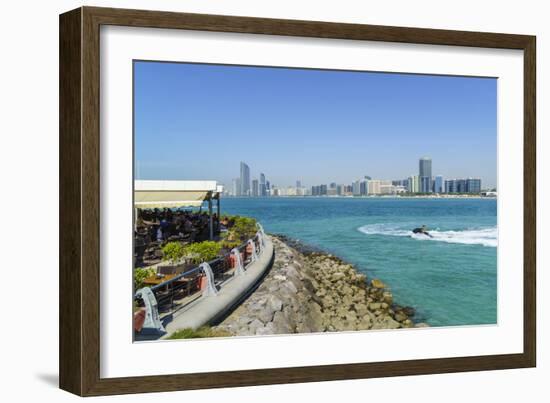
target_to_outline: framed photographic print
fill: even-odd
[[[84,7],[60,15],[60,387],[82,396],[531,367],[536,363],[535,286],[536,202],[535,117],[535,36]]]

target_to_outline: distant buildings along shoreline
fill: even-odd
[[[408,195],[453,194],[496,195],[495,190],[483,190],[480,178],[467,177],[463,178],[446,179],[441,175],[432,176],[432,159],[425,156],[419,159],[418,174],[409,176],[405,179],[389,180],[374,179],[367,175],[348,184],[332,182],[328,185],[322,184],[304,186],[301,179],[296,179],[295,186],[280,187],[269,182],[264,173],[260,173],[258,178],[251,178],[251,171],[249,165],[241,160],[239,177],[233,179],[231,190],[226,190],[226,196],[246,197],[310,196],[345,196],[349,197],[358,196]]]

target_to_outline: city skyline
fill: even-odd
[[[262,172],[280,186],[292,186],[298,178],[303,184],[326,182],[345,183],[360,175],[391,179],[415,175],[419,156],[430,155],[440,162],[432,173],[447,178],[480,177],[486,187],[496,187],[496,80],[487,78],[458,77],[231,66],[203,65],[177,63],[135,62],[135,154],[136,176],[142,179],[216,179],[231,188],[236,177],[233,166],[235,162],[246,161],[252,169],[249,175],[259,180]],[[209,153],[210,164],[197,157],[197,152]]]
[[[303,185],[301,179],[296,179],[295,186],[287,185],[280,186],[276,184],[270,185],[264,173],[260,173],[260,179],[251,178],[249,165],[244,162],[240,161],[240,176],[233,179],[232,190],[225,189],[226,194],[239,197],[294,196],[352,195],[356,196],[371,195],[425,193],[479,193],[483,190],[492,190],[491,188],[483,187],[481,179],[477,177],[445,178],[441,175],[432,176],[432,158],[424,156],[419,159],[418,174],[409,176],[405,179],[379,179],[366,175],[347,183],[326,182],[321,184]]]

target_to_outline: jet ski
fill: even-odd
[[[433,238],[433,237],[428,231],[426,226],[425,225],[421,225],[423,226],[415,228],[412,230],[413,234],[420,234]]]

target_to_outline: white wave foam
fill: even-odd
[[[477,244],[489,247],[497,247],[498,241],[498,235],[496,227],[480,229],[469,229],[457,231],[450,231],[428,230],[433,238],[420,234],[413,234],[411,230],[404,230],[397,225],[387,224],[368,224],[357,229],[366,235],[380,235],[393,236],[410,237],[416,240],[423,241],[431,241],[451,243],[462,244],[469,244],[473,245]]]

